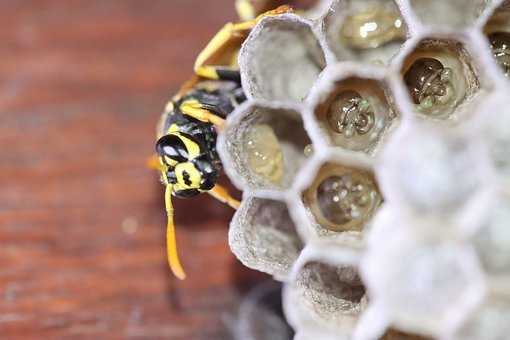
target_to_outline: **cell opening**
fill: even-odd
[[[247,265],[252,268],[274,275],[278,278],[282,278],[287,275],[291,267],[299,255],[303,246],[285,203],[279,201],[259,198],[249,198],[237,212],[231,224],[230,243],[235,254]]]
[[[496,9],[494,13],[488,21],[484,28],[484,33],[489,41],[493,57],[500,67],[504,75],[508,78],[510,78],[510,1],[506,1],[501,6]]]
[[[382,136],[397,116],[396,112],[389,103],[387,93],[382,83],[376,80],[359,78],[347,78],[336,83],[334,89],[323,102],[319,104],[315,110],[315,115],[322,129],[327,136],[331,144],[353,151],[363,151],[369,153],[375,148]]]
[[[366,291],[355,267],[346,265],[342,266],[335,266],[315,261],[310,261],[303,266],[296,277],[296,287],[299,295],[307,306],[309,308],[322,318],[327,319],[334,317],[338,317],[338,314],[347,315],[357,315],[363,310],[366,303]]]
[[[375,1],[371,0],[359,1],[350,1],[344,0],[336,3],[325,19],[326,39],[338,58],[345,59],[360,59],[364,61],[382,64],[386,64],[396,53],[407,37],[407,26],[398,9],[393,1]]]
[[[306,207],[320,227],[336,232],[349,231],[362,231],[366,223],[371,219],[375,212],[382,202],[382,196],[379,190],[376,180],[371,172],[367,170],[348,167],[337,164],[327,164],[321,168],[316,176],[314,181],[311,185],[303,194],[303,200]]]
[[[267,18],[262,21],[259,30],[249,38],[242,49],[240,62],[243,75],[243,81],[248,89],[249,94],[256,98],[271,100],[287,100],[300,102],[304,100],[319,74],[325,66],[325,58],[321,47],[310,26],[302,22],[300,18],[294,15],[283,15],[285,16]]]
[[[219,148],[226,164],[225,169],[234,180],[242,186],[246,186],[253,190],[265,189],[284,190],[290,186],[305,159],[304,149],[311,142],[304,128],[300,113],[293,108],[285,107],[280,108],[275,106],[269,107],[257,104],[252,104],[245,107],[243,112],[229,124],[220,138]]]
[[[460,42],[437,39],[427,39],[422,41],[404,61],[401,71],[402,77],[409,94],[410,98],[418,112],[428,117],[438,119],[447,119],[452,117],[457,108],[469,97],[470,97],[479,89],[480,85],[470,61],[470,57]]]

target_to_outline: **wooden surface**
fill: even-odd
[[[0,339],[7,339],[111,339],[135,338],[150,339],[226,339],[228,332],[224,319],[236,306],[242,293],[263,276],[243,268],[227,250],[227,224],[233,211],[206,196],[175,203],[180,250],[189,279],[179,283],[171,277],[165,260],[163,190],[155,174],[145,168],[145,160],[153,150],[154,126],[167,99],[190,74],[194,57],[218,28],[235,17],[232,0],[31,0],[17,1],[1,0],[0,5],[0,57],[0,270]]]

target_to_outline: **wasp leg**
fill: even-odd
[[[167,253],[168,261],[170,268],[174,274],[177,278],[183,280],[186,276],[183,269],[178,256],[176,243],[175,228],[173,216],[174,215],[172,203],[171,199],[172,187],[171,185],[167,185],[165,191],[165,203],[167,215],[167,230],[166,234],[167,244]]]
[[[158,155],[154,154],[148,158],[146,164],[149,169],[160,171],[164,171],[165,168],[164,167],[161,163],[160,158]]]
[[[221,130],[224,126],[225,120],[207,109],[197,100],[190,99],[192,100],[187,100],[183,102],[180,106],[181,111],[186,114],[196,119],[201,121],[210,123],[214,125]]]
[[[236,8],[236,10],[240,18],[244,21],[248,20],[253,19],[256,17],[256,12],[254,7],[249,0],[236,0],[235,4]]]
[[[215,80],[219,79],[239,81],[240,77],[237,63],[235,59],[238,49],[249,31],[250,27],[247,29],[245,25],[237,26],[242,24],[227,23],[213,38],[199,55],[196,60],[194,67],[195,73],[202,77]],[[225,62],[226,65],[217,65]],[[216,65],[210,65],[216,63]]]
[[[289,6],[281,6],[276,9],[262,14],[254,19],[238,23],[227,23],[213,38],[197,58],[194,67],[195,73],[199,76],[210,79],[219,80],[217,79],[240,81],[239,68],[237,62],[237,54],[242,44],[249,34],[251,30],[263,17],[276,15],[285,13],[290,11]]]
[[[217,184],[209,191],[208,192],[211,196],[223,203],[227,204],[231,207],[236,210],[240,207],[240,202],[232,197],[225,188]]]

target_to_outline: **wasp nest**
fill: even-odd
[[[284,292],[285,312],[296,332],[296,339],[501,339],[507,337],[510,318],[510,193],[507,189],[510,179],[510,1],[493,0],[334,0],[313,8],[314,12],[299,12],[263,18],[252,31],[240,51],[239,60],[243,87],[248,99],[228,117],[225,131],[219,136],[218,149],[229,177],[244,193],[242,204],[230,226],[230,246],[243,263],[287,283]]]

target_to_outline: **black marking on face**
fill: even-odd
[[[188,172],[184,170],[182,174],[184,182],[187,186],[190,186],[192,184],[189,173]]]

